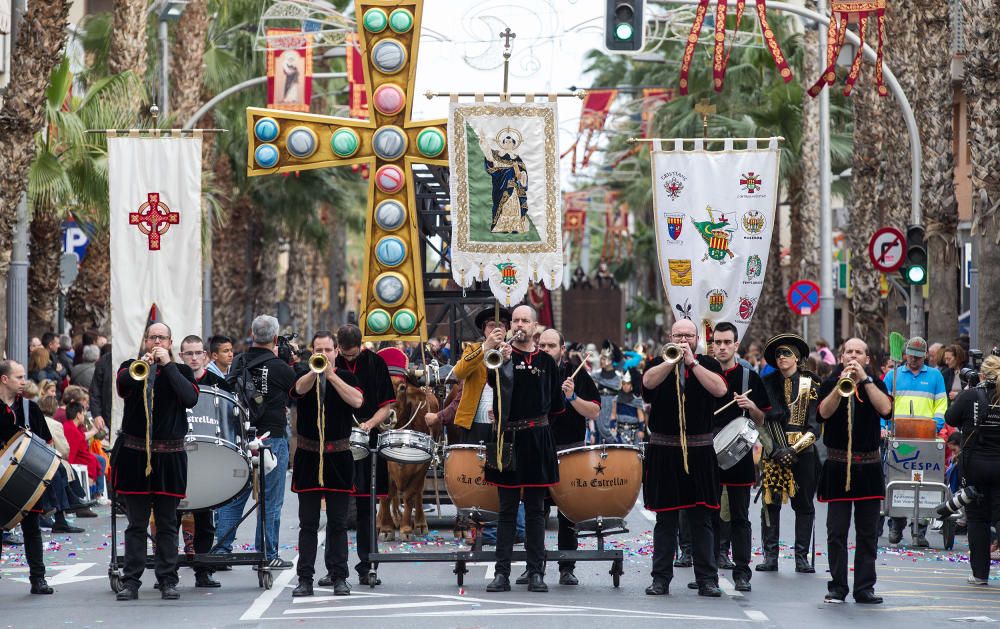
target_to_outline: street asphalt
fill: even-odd
[[[779,573],[754,573],[751,593],[735,593],[729,573],[721,574],[722,599],[702,598],[685,586],[693,577],[692,569],[676,569],[669,597],[646,597],[651,557],[651,515],[638,504],[628,517],[629,532],[607,539],[608,547],[625,552],[624,572],[619,589],[613,587],[609,561],[578,563],[579,587],[558,586],[558,571],[551,564],[547,574],[549,594],[528,593],[525,586],[514,585],[510,593],[487,594],[484,587],[492,575],[492,563],[470,565],[462,587],[457,584],[452,563],[383,563],[378,574],[384,583],[375,589],[359,586],[352,576],[353,593],[348,597],[333,597],[332,588],[317,588],[315,597],[291,599],[295,570],[276,573],[272,590],[263,590],[250,566],[216,574],[222,589],[196,589],[190,569],[181,570],[180,601],[163,601],[152,587],[153,575],[148,571],[138,601],[116,602],[107,575],[111,541],[109,507],[98,508],[100,518],[76,520],[87,532],[73,535],[45,535],[49,582],[57,592],[52,596],[30,596],[22,547],[5,547],[0,570],[0,626],[15,628],[56,627],[98,628],[131,627],[288,627],[346,621],[353,628],[404,627],[408,628],[543,627],[547,629],[609,626],[618,619],[632,626],[682,625],[692,627],[747,625],[766,627],[842,627],[850,625],[886,627],[942,627],[957,623],[1000,622],[1000,586],[994,579],[989,586],[969,586],[966,537],[958,536],[953,551],[943,551],[941,534],[930,532],[931,549],[909,548],[909,534],[900,547],[887,547],[883,536],[879,552],[877,592],[886,598],[882,606],[826,605],[825,506],[817,504],[817,574],[795,574],[790,551],[783,543]],[[404,553],[467,549],[452,533],[450,507],[445,506],[441,518],[430,512],[432,531],[424,540],[383,543],[382,552]],[[297,501],[291,493],[286,496],[279,543],[283,557],[297,560]],[[782,542],[788,542],[794,525],[791,508],[782,509]],[[236,550],[247,550],[253,542],[253,525],[243,524]],[[754,507],[754,563],[760,562],[759,509]],[[547,548],[557,546],[553,518],[547,534]],[[125,519],[119,518],[119,549]],[[351,565],[356,562],[351,534]],[[584,548],[594,548],[594,540],[586,540]],[[321,552],[317,572],[323,574]],[[514,576],[524,568],[515,564]]]

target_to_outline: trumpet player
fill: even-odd
[[[686,512],[690,527],[694,568],[699,596],[720,597],[712,520],[712,513],[719,509],[719,470],[713,443],[712,424],[716,401],[728,392],[720,364],[714,358],[695,354],[698,340],[697,328],[691,320],[683,319],[672,324],[671,343],[643,374],[643,399],[651,405],[648,423],[648,443],[644,465],[643,492],[645,508],[656,514],[653,538],[652,584],[645,589],[648,596],[669,594],[669,584],[673,576],[673,560],[677,544],[678,515],[682,510]]]
[[[127,360],[120,366],[117,377],[117,391],[124,401],[122,428],[112,456],[113,480],[116,493],[124,499],[128,521],[125,537],[123,588],[116,596],[121,601],[137,599],[146,560],[146,535],[151,509],[156,519],[155,573],[163,600],[177,600],[178,523],[177,510],[180,499],[186,497],[187,459],[183,440],[188,428],[186,409],[195,406],[200,393],[189,366],[173,362],[171,331],[164,323],[152,323],[145,331],[143,356],[138,360]]]
[[[292,597],[313,596],[313,582],[321,504],[325,497],[327,518],[324,562],[336,596],[349,595],[351,590],[346,580],[349,575],[347,524],[348,503],[354,484],[355,467],[349,440],[353,425],[352,414],[363,404],[363,395],[356,377],[347,369],[336,368],[337,349],[336,341],[328,331],[315,336],[312,341],[313,353],[308,362],[309,370],[297,380],[291,396],[297,400],[298,420],[297,448],[294,456],[292,491],[298,495],[299,515],[299,559],[297,565],[298,586],[292,592]]]
[[[831,603],[843,603],[849,591],[848,580],[847,545],[853,505],[856,542],[854,564],[853,593],[856,603],[879,604],[883,599],[874,593],[876,578],[876,559],[880,502],[886,496],[879,445],[881,420],[890,416],[892,408],[891,399],[883,382],[870,376],[866,369],[869,362],[867,346],[861,339],[851,338],[844,343],[840,359],[841,369],[822,383],[819,390],[818,420],[824,424],[823,440],[828,452],[819,479],[818,500],[828,503],[827,532],[830,579],[825,600]]]
[[[475,316],[475,324],[485,337],[481,343],[471,343],[467,345],[461,357],[456,364],[452,373],[455,378],[463,382],[462,393],[453,423],[458,429],[460,441],[469,444],[485,443],[490,441],[493,401],[493,387],[491,383],[495,384],[495,376],[491,376],[492,370],[487,369],[485,358],[487,353],[499,351],[504,361],[509,358],[511,349],[505,340],[510,324],[510,311],[504,308],[486,307]]]

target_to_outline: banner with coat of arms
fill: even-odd
[[[506,306],[516,305],[523,299],[531,282],[542,283],[552,291],[561,281],[563,271],[561,198],[558,162],[557,113],[555,102],[540,103],[451,103],[449,111],[448,127],[452,235],[451,265],[453,278],[462,287],[471,286],[475,280],[487,281],[495,298]]]
[[[726,139],[723,151],[706,151],[702,140],[658,140],[653,143],[652,162],[656,239],[662,280],[674,317],[693,320],[703,333],[719,322],[728,321],[736,325],[742,338],[754,314],[764,280],[778,193],[779,151],[777,138],[761,140],[749,140],[745,149],[735,150],[731,139]],[[694,150],[685,150],[684,142],[694,143]]]

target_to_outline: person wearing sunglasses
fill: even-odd
[[[819,433],[817,426],[817,390],[820,383],[813,375],[799,366],[809,353],[809,346],[799,335],[787,333],[774,336],[765,345],[764,354],[766,361],[778,369],[762,378],[772,406],[766,413],[760,435],[764,450],[761,471],[765,507],[762,518],[764,562],[756,566],[756,571],[769,572],[778,571],[779,523],[782,503],[790,501],[795,517],[794,555],[796,573],[815,573],[808,556],[808,551],[814,527],[815,511],[814,498],[817,488],[819,461],[814,443]]]

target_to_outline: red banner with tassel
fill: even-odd
[[[836,62],[845,41],[848,23],[856,21],[859,25],[858,32],[860,43],[845,82],[844,95],[849,96],[860,74],[866,32],[869,20],[876,19],[877,41],[875,76],[878,94],[883,97],[888,96],[888,91],[884,84],[883,69],[883,52],[885,36],[885,18],[886,0],[833,0],[831,18],[828,28],[827,65],[817,82],[808,90],[809,96],[816,97],[827,85],[832,86],[836,81]]]

